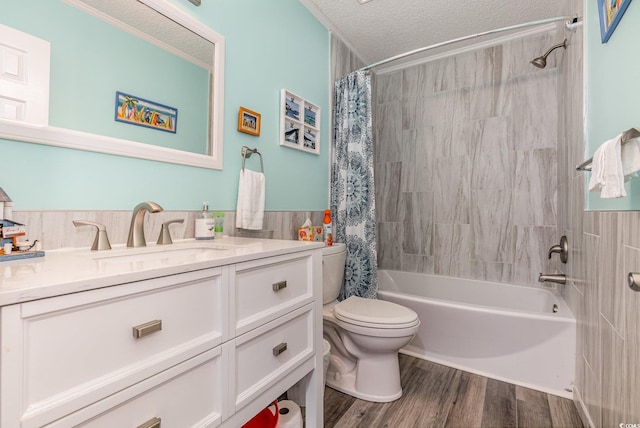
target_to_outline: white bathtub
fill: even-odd
[[[550,291],[537,288],[406,272],[378,270],[379,298],[403,305],[416,311],[421,321],[419,330],[411,343],[400,352],[413,356],[474,373],[564,397],[571,398],[575,367],[576,322],[564,300]]]

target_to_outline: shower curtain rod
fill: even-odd
[[[367,71],[375,67],[412,55],[440,47],[478,37],[506,31],[540,25],[565,20],[569,20],[566,25],[568,29],[571,23],[577,22],[577,18],[571,18],[564,16],[559,16],[530,22],[501,28],[478,33],[442,42],[403,53],[377,62],[363,67],[356,71]]]

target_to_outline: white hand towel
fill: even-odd
[[[639,176],[638,172],[640,171],[640,138],[636,138],[627,141],[626,143],[622,145],[622,164],[624,179],[626,181]]]
[[[239,228],[254,230],[261,230],[263,225],[265,201],[265,174],[245,169],[240,171],[236,218],[236,227]]]
[[[622,133],[615,138],[604,143],[594,153],[592,165],[592,175],[589,184],[589,191],[601,191],[601,198],[617,198],[626,196],[626,192],[624,188],[624,177],[622,164],[621,143],[621,139]]]

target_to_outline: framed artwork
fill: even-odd
[[[315,154],[320,154],[320,107],[285,89],[281,89],[281,108],[280,145]]]
[[[251,135],[258,136],[260,135],[261,115],[258,113],[240,106],[238,117],[238,131],[246,133]]]
[[[125,93],[117,91],[115,101],[115,120],[126,123],[150,128],[173,133],[176,133],[177,126],[178,110],[174,108]]]
[[[598,0],[598,5],[600,24],[602,43],[606,43],[609,39],[619,23],[631,0]]]

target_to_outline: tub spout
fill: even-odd
[[[566,275],[564,274],[544,274],[540,273],[538,281],[541,282],[551,282],[561,284],[566,284]]]

